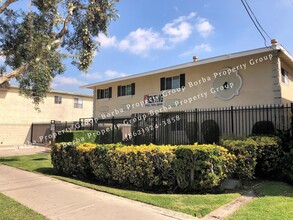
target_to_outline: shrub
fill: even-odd
[[[253,179],[255,176],[260,177],[264,177],[268,178],[275,177],[280,173],[279,170],[282,154],[282,150],[281,141],[278,137],[258,136],[254,136],[241,140],[222,140],[222,146],[228,149],[230,153],[234,154],[236,157],[237,166],[235,172],[235,176],[241,179]]]
[[[283,177],[291,183],[293,184],[293,148],[291,148],[291,150],[287,153],[285,153],[284,157],[282,159],[282,173]]]
[[[68,142],[81,143],[98,143],[99,141],[99,137],[96,133],[96,131],[90,130],[75,130],[71,131],[61,132],[56,136],[56,143]]]
[[[92,168],[93,173],[95,177],[95,179],[101,182],[105,182],[107,183],[110,179],[111,181],[112,176],[110,168],[111,168],[111,163],[110,165],[111,158],[107,155],[109,155],[109,150],[114,149],[115,149],[115,146],[101,145],[99,146],[98,146],[91,152],[90,157],[90,165]]]
[[[112,182],[129,187],[139,188],[143,190],[150,189],[158,190],[205,191],[217,188],[230,172],[235,164],[235,157],[222,147],[212,145],[192,146],[179,146],[181,147],[169,146],[142,145],[140,146],[123,146],[120,144],[104,145],[82,144],[75,146],[71,144],[60,143],[54,146],[51,153],[52,159],[52,163],[56,171],[62,174],[81,177],[90,177],[94,176],[98,181],[105,182]]]
[[[177,184],[180,189],[185,190],[189,190],[204,191],[212,189],[220,185],[220,184],[234,168],[235,164],[235,156],[230,154],[229,154],[227,150],[221,147],[213,145],[206,145],[196,146],[185,147],[187,146],[180,147],[175,150],[176,159],[174,161],[174,170]]]
[[[228,149],[228,151],[236,156],[236,167],[234,172],[234,176],[243,180],[247,179],[249,180],[254,178],[257,156],[257,144],[254,140],[250,139],[248,140],[225,140],[222,142],[222,146]]]
[[[270,121],[258,121],[260,122],[256,122],[253,126],[252,131],[252,135],[273,135],[275,132],[274,124]]]
[[[76,144],[85,143],[93,143],[108,144],[112,143],[112,132],[111,128],[100,128],[97,130],[75,130],[71,131],[61,132],[56,136],[56,143],[68,142],[72,142]],[[114,142],[117,141],[117,142],[122,140],[122,133],[121,129],[114,129],[114,135],[115,139]]]
[[[174,176],[172,172],[171,162],[173,161],[174,155],[173,151],[174,147],[166,146],[162,146],[160,147],[152,145],[146,146],[145,144],[141,146],[127,146],[114,149],[116,150],[109,151],[109,156],[111,159],[111,172],[113,180],[123,185],[132,186],[145,189],[156,188],[172,188],[174,180]]]
[[[75,146],[70,143],[60,143],[54,145],[51,150],[51,154],[52,162],[54,169],[59,173],[64,174],[70,176],[75,176],[84,178],[85,177],[91,177],[92,175],[92,171],[90,165],[89,158],[89,154],[95,147],[95,145],[91,144],[81,144],[77,146]]]
[[[264,177],[268,178],[276,177],[280,174],[280,170],[279,169],[281,161],[282,153],[282,148],[281,141],[278,137],[256,136],[252,137],[248,138],[251,139],[255,141],[257,146],[257,162],[255,170],[255,175],[258,177]]]

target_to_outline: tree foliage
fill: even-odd
[[[0,77],[0,86],[14,78],[19,82],[20,92],[28,98],[32,98],[34,103],[38,105],[50,90],[50,84],[55,76],[65,71],[65,67],[63,63],[63,59],[68,57],[72,59],[72,63],[81,71],[87,71],[93,61],[94,51],[98,49],[99,43],[95,39],[100,33],[107,34],[107,29],[111,20],[116,19],[118,15],[114,4],[120,0],[33,0],[29,1],[21,0],[10,0],[0,1],[0,55],[5,58],[4,64],[1,68]],[[19,7],[20,4],[25,5],[31,4],[27,10]]]

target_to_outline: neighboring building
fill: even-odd
[[[31,140],[31,127],[32,123],[50,123],[51,120],[62,121],[77,121],[81,118],[88,118],[92,117],[93,111],[93,100],[92,96],[88,95],[79,94],[56,91],[49,92],[43,103],[39,104],[40,111],[35,110],[32,100],[19,95],[19,89],[15,86],[0,87],[0,146],[15,145],[23,144]]]
[[[198,108],[213,108],[234,106],[279,104],[293,102],[293,57],[280,45],[276,45],[277,41],[272,41],[272,46],[267,48],[263,48],[200,60],[195,57],[193,62],[129,76],[83,86],[83,88],[94,89],[94,118],[129,116],[134,113],[145,113],[157,111],[171,111],[186,110]]]

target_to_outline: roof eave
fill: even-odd
[[[201,65],[217,62],[229,59],[233,59],[246,56],[267,52],[271,51],[275,49],[279,50],[286,51],[281,45],[278,45],[274,47],[276,48],[268,47],[262,48],[246,51],[230,54],[223,55],[215,57],[205,59],[197,61],[198,62],[191,62],[174,66],[169,67],[151,71],[133,75],[117,78],[110,80],[105,81],[86,85],[79,87],[81,88],[85,88],[92,89],[97,86],[103,85],[120,81],[124,80],[128,80],[141,77],[146,76],[152,75],[164,72],[180,69]]]

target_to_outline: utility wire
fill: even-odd
[[[246,11],[253,23],[256,28],[261,35],[264,40],[264,43],[266,47],[268,47],[267,44],[267,40],[263,33],[264,32],[270,40],[271,40],[271,39],[264,29],[262,27],[258,21],[255,15],[249,5],[246,1],[247,0],[241,0],[242,3]],[[253,14],[254,18],[252,16]],[[254,19],[255,17],[255,21]]]
[[[270,40],[272,39],[264,29],[262,26],[259,22],[256,16],[250,6],[246,0],[244,0],[246,4],[248,7],[248,8],[252,14],[255,19],[255,21],[256,21],[258,25],[261,29],[266,35]]]

